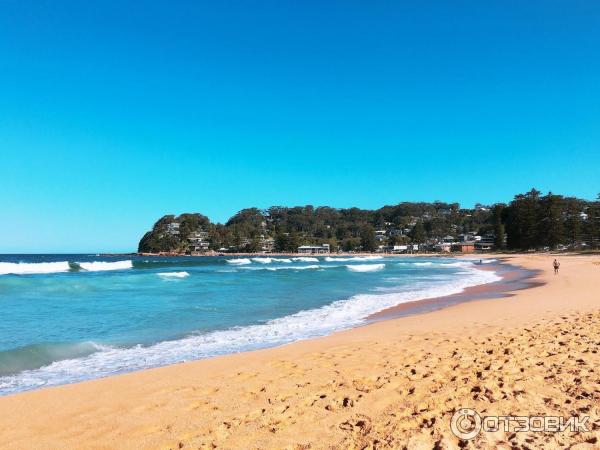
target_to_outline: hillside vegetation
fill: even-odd
[[[496,249],[525,250],[547,248],[591,249],[600,247],[600,195],[595,201],[591,201],[548,193],[544,195],[534,189],[527,193],[516,195],[509,204],[479,205],[472,209],[461,208],[458,203],[432,202],[405,202],[372,210],[354,208],[338,209],[330,207],[299,206],[293,207],[274,206],[264,210],[249,208],[238,212],[224,224],[213,223],[205,216],[199,213],[163,216],[140,240],[138,252],[190,252],[190,242],[203,243],[202,250],[250,252],[270,251],[295,252],[300,244],[329,244],[332,250],[370,252],[403,244],[419,244],[421,249],[432,249],[435,244],[450,237],[458,239],[459,235],[482,236],[494,242]]]

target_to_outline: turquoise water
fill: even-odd
[[[352,257],[256,258],[225,258],[100,257],[93,255],[2,255],[0,261],[0,395],[50,385],[63,384],[188,360],[272,346],[326,334],[362,324],[368,315],[404,302],[459,292],[468,286],[496,281],[500,278],[493,272],[479,270],[471,262],[452,259]]]

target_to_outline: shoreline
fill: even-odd
[[[426,313],[449,307],[453,305],[476,300],[497,299],[513,296],[515,291],[543,285],[541,281],[536,281],[539,271],[525,269],[525,268],[509,264],[497,258],[497,262],[477,266],[476,270],[483,270],[492,271],[502,278],[497,281],[466,287],[463,291],[458,293],[422,299],[400,304],[377,312],[366,317],[367,323],[375,321],[386,320]]]
[[[10,392],[0,392],[0,398],[22,393],[81,383],[159,368],[189,362],[212,359],[221,356],[277,348],[299,342],[326,337],[345,331],[366,326],[375,321],[388,320],[403,316],[416,315],[442,308],[469,300],[469,293],[475,292],[490,298],[495,297],[492,292],[499,291],[509,291],[516,288],[512,281],[508,283],[505,275],[498,272],[506,272],[506,265],[494,258],[494,262],[480,265],[475,264],[467,270],[472,271],[484,270],[493,272],[501,277],[500,281],[485,282],[466,287],[460,292],[429,297],[425,292],[416,291],[424,296],[404,303],[400,303],[360,318],[360,323],[347,324],[343,327],[328,331],[324,334],[298,336],[292,341],[259,345],[253,348],[241,350],[230,349],[222,353],[179,361],[171,362],[140,368],[129,368],[115,373],[101,374],[94,377],[57,383],[51,382],[47,384]],[[469,258],[461,258],[454,254],[455,258],[444,258],[448,260],[469,261]],[[524,276],[531,276],[527,271],[515,267],[513,270],[520,270]],[[360,294],[354,294],[345,300],[351,300],[354,296]],[[377,296],[377,294],[365,293],[367,295]],[[413,255],[403,255],[408,258]],[[317,306],[316,310],[322,308]],[[82,365],[86,361],[81,361]],[[161,343],[157,342],[152,345]]]
[[[453,409],[463,406],[492,409],[502,414],[548,411],[565,414],[575,407],[586,408],[595,424],[597,413],[591,406],[596,394],[576,395],[596,378],[586,369],[600,362],[585,342],[596,342],[600,307],[593,289],[600,273],[597,256],[564,256],[560,277],[552,276],[548,255],[522,255],[508,257],[509,262],[536,271],[536,286],[513,291],[499,302],[475,299],[421,314],[383,320],[329,335],[272,348],[177,364],[90,381],[13,394],[0,399],[0,444],[13,447],[94,448],[126,447],[151,448],[192,448],[215,445],[230,448],[323,448],[325,443],[346,448],[377,442],[386,449],[408,443],[444,444],[439,448],[454,448],[458,441],[449,433],[447,421]],[[521,433],[516,437],[504,434],[483,437],[493,446],[532,438],[539,448],[542,438],[561,448],[565,443],[590,442],[598,432],[593,430],[592,435],[552,436]],[[501,371],[505,381],[496,386],[481,367],[491,365]],[[511,358],[502,358],[487,347],[496,340],[510,350]],[[551,336],[563,334],[574,326],[578,332],[563,344]],[[577,373],[578,384],[554,372],[556,367],[563,367],[564,373]],[[549,375],[561,377],[560,384],[543,382]],[[483,382],[487,396],[472,393]],[[43,412],[52,410],[55,420],[48,422]],[[554,403],[544,404],[545,397],[554,398]],[[559,357],[562,365],[548,364]],[[463,377],[451,376],[459,369]]]

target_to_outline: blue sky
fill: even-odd
[[[199,212],[221,222],[243,207],[306,204],[372,208],[405,200],[458,201],[464,206],[508,200],[532,187],[592,199],[600,189],[600,26],[600,3],[591,1],[491,2],[310,1],[220,2],[36,1],[0,0],[0,252],[82,252],[135,250],[139,237],[164,213]]]

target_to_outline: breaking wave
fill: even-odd
[[[253,262],[248,258],[237,258],[233,259],[226,259],[227,263],[234,265],[243,265],[250,264]]]
[[[370,315],[398,304],[459,293],[468,287],[497,281],[501,278],[492,271],[477,270],[471,266],[462,276],[421,285],[400,292],[359,294],[313,309],[305,310],[262,323],[246,326],[238,326],[222,330],[189,335],[181,339],[164,341],[149,346],[139,345],[131,347],[100,347],[95,344],[87,344],[71,353],[70,347],[65,347],[65,351],[47,350],[39,352],[42,356],[33,363],[20,363],[20,356],[4,356],[5,360],[0,360],[0,366],[4,366],[4,361],[12,357],[11,369],[5,371],[0,377],[0,394],[4,394],[47,386],[69,383],[121,373],[185,361],[280,345],[295,341],[324,335],[364,323]],[[382,264],[346,266],[364,270],[380,270]],[[310,265],[303,268],[320,268],[320,265]],[[18,373],[9,373],[20,369],[25,369]],[[32,365],[44,365],[35,369]]]
[[[36,369],[61,360],[78,358],[87,356],[106,347],[101,346],[93,342],[82,342],[80,343],[51,343],[35,344],[4,351],[0,351],[0,377],[18,373],[25,370]]]
[[[379,260],[383,258],[384,257],[378,256],[367,256],[345,257],[331,257],[327,256],[329,257],[325,257],[325,261],[330,262],[338,262],[366,261]]]
[[[240,269],[251,271],[269,271],[290,270],[301,270],[320,269],[335,268],[340,266],[330,265],[311,265],[297,266],[292,265],[288,266],[263,267],[240,267]]]
[[[256,258],[252,258],[252,261],[263,264],[269,264],[274,262],[277,263],[291,263],[292,261],[291,259],[285,258],[260,257],[254,257]]]
[[[184,271],[179,271],[177,272],[168,272],[158,273],[157,275],[161,277],[168,278],[184,278],[189,276],[190,275],[188,272]]]
[[[93,272],[98,271],[121,270],[130,269],[133,267],[132,260],[125,260],[123,261],[107,262],[103,261],[85,262],[75,263],[83,270]]]
[[[294,261],[305,262],[319,262],[319,259],[315,257],[295,257],[291,259]]]
[[[381,270],[385,268],[385,264],[381,263],[383,264],[366,264],[346,265],[347,269],[353,272],[373,272]]]
[[[68,261],[63,261],[59,262],[51,262],[29,263],[0,262],[0,275],[4,275],[13,274],[17,275],[34,274],[43,274],[63,272],[68,272],[71,268]]]

